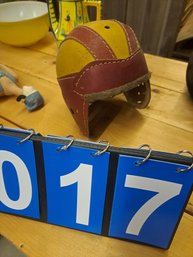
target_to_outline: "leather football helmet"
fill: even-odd
[[[150,100],[150,84],[149,82],[150,74],[147,67],[143,52],[133,31],[129,26],[115,20],[101,20],[87,23],[83,25],[79,26],[72,30],[65,40],[61,44],[57,55],[56,66],[58,82],[61,88],[64,99],[73,117],[84,134],[90,136],[90,109],[94,102],[108,98],[116,95],[122,93],[124,94],[128,103],[137,108],[145,108],[148,104]]]

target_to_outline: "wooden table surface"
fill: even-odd
[[[114,99],[118,107],[119,112],[101,135],[91,140],[96,141],[101,139],[105,139],[115,146],[137,147],[147,142],[153,149],[162,151],[175,152],[184,149],[189,150],[193,152],[193,102],[188,95],[185,82],[185,75],[187,64],[182,62],[150,55],[146,55],[148,66],[152,74],[151,80],[152,94],[152,98],[150,104],[147,109],[141,110],[136,110],[128,106],[123,97],[119,96]],[[164,256],[173,257],[193,257],[193,196],[191,196],[171,246],[167,251],[134,243],[90,234],[26,219],[0,213],[0,233],[12,242],[28,256],[33,257],[40,257],[44,256],[51,257],[78,257],[76,256],[85,257],[109,257],[120,256],[139,257],[143,256],[154,257]],[[44,135],[50,134],[62,136],[65,136],[70,134],[79,139],[86,139],[79,130],[67,108],[64,102],[56,79],[55,62],[57,51],[57,46],[52,34],[48,33],[46,37],[37,44],[27,48],[15,48],[4,44],[0,44],[0,62],[16,71],[19,77],[19,81],[20,85],[32,85],[41,92],[45,100],[45,106],[41,109],[32,113],[28,113],[22,103],[17,103],[14,97],[4,97],[0,99],[0,124],[10,127],[26,128],[24,129],[32,128]]]

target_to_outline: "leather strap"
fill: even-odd
[[[99,60],[103,59],[109,60],[116,59],[116,57],[111,48],[110,47],[98,33],[90,28],[85,26],[79,26],[78,29],[74,29],[69,35],[67,39],[73,39],[78,42],[85,46],[95,59],[95,60]]]

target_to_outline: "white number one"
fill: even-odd
[[[87,225],[89,224],[90,202],[91,198],[91,193],[92,173],[92,165],[82,164],[80,164],[78,168],[72,172],[66,175],[60,176],[60,186],[63,187],[71,185],[75,183],[77,183],[77,202],[76,219],[76,223]]]
[[[8,151],[0,150],[0,202],[1,202],[8,207],[12,209],[18,210],[22,210],[27,208],[29,205],[31,201],[32,197],[32,188],[31,181],[28,170],[26,166],[22,160],[16,155],[15,154]],[[7,194],[3,176],[3,164],[4,162],[8,162],[12,164],[14,167],[17,174],[19,190],[19,195],[18,199],[14,201],[14,200],[10,199],[8,195]],[[5,171],[9,173],[9,170]]]
[[[155,195],[143,205],[141,207],[135,214],[128,225],[126,231],[126,233],[135,235],[139,235],[141,229],[144,224],[151,214],[164,203],[176,196],[179,195],[182,187],[182,184],[180,184],[154,179],[142,177],[135,176],[131,175],[127,175],[126,178],[125,183],[125,187],[157,192],[157,194]]]

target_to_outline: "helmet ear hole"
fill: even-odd
[[[124,94],[126,98],[128,103],[134,107],[139,108],[139,109],[147,107],[147,106],[149,103],[151,97],[151,93],[150,84],[149,80],[147,81],[142,83],[138,85],[139,86],[124,93]]]
[[[106,29],[110,29],[110,26],[107,25],[103,27]]]

